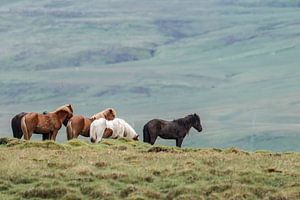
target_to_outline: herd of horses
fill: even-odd
[[[118,118],[115,109],[111,108],[108,108],[100,112],[95,114],[89,118],[81,115],[73,115],[73,108],[71,104],[66,104],[51,112],[38,113],[34,112],[22,112],[14,116],[11,121],[11,125],[14,137],[20,139],[23,137],[26,141],[31,139],[33,133],[42,135],[42,140],[56,140],[57,134],[63,124],[66,128],[67,138],[68,140],[76,138],[80,135],[85,137],[89,137],[92,143],[98,143],[104,138],[116,138],[123,137],[138,140],[139,136],[136,132],[125,120]],[[170,121],[158,119],[153,119],[146,123],[143,128],[143,141],[152,145],[154,144],[158,136],[164,139],[176,139],[176,147],[181,147],[183,140],[191,128],[195,128],[199,132],[203,131],[199,115],[195,114],[192,114],[185,117]]]

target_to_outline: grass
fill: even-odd
[[[236,148],[222,149],[213,148],[209,149],[180,148],[161,146],[152,146],[139,142],[122,139],[117,140],[107,139],[95,146],[80,140],[73,140],[63,144],[59,144],[49,141],[45,142],[25,141],[7,138],[1,138],[0,143],[0,199],[279,199],[300,199],[300,153],[275,153],[268,151],[246,152]]]

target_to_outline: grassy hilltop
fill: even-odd
[[[116,140],[107,139],[97,145],[92,145],[80,140],[74,140],[64,144],[59,144],[52,142],[27,142],[13,139],[1,138],[0,143],[0,199],[142,199],[266,199],[279,200],[300,198],[300,153],[280,153],[262,152],[248,153],[235,148],[225,149],[182,149],[160,146],[152,146],[142,143],[122,139]]]

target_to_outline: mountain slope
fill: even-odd
[[[203,134],[197,134],[194,130],[182,145],[192,147],[224,147],[237,146],[244,149],[255,150],[262,148],[277,151],[300,151],[299,118],[300,106],[299,69],[300,39],[299,9],[300,1],[247,0],[243,1],[231,0],[188,1],[172,0],[161,1],[131,0],[125,2],[120,0],[82,1],[62,1],[49,0],[37,2],[36,1],[1,1],[0,6],[0,128],[5,134],[10,132],[10,119],[16,114],[22,111],[33,111],[37,112],[50,111],[66,103],[72,103],[75,109],[75,113],[89,116],[108,107],[114,107],[118,112],[118,116],[130,122],[140,134],[146,122],[154,118],[175,119],[195,112],[200,114],[204,128]],[[63,128],[59,135],[59,140],[63,141],[67,138]],[[174,144],[159,140],[163,144]]]

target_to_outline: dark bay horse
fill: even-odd
[[[63,123],[67,123],[67,122],[73,115],[73,109],[71,105],[70,104],[66,104],[66,105],[60,107],[55,110],[55,111],[44,114],[41,114],[33,112],[27,113],[22,117],[21,118],[21,129],[25,140],[29,140],[31,138],[32,134],[32,133],[43,134],[43,139],[46,139],[55,140],[58,131],[61,127]]]
[[[108,108],[104,110],[96,114],[95,114],[90,118],[85,117],[81,115],[74,115],[69,121],[66,128],[67,136],[68,140],[75,138],[76,138],[80,135],[86,137],[90,137],[90,126],[91,124],[95,119],[104,118],[108,120],[112,120],[114,119],[116,115],[116,111],[112,108]],[[105,139],[106,138],[110,136],[109,134],[104,134]]]
[[[201,124],[200,117],[196,114],[192,114],[182,118],[171,121],[167,121],[159,119],[154,119],[145,124],[143,130],[143,137],[144,135],[143,141],[151,144],[152,145],[154,144],[158,136],[159,136],[164,139],[176,139],[176,145],[177,147],[181,147],[184,138],[188,133],[192,126],[194,128],[199,132],[203,131],[202,130],[202,126]]]

